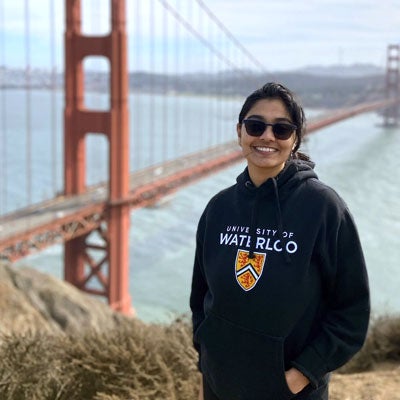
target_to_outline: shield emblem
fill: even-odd
[[[238,249],[235,265],[235,269],[236,279],[241,288],[246,291],[253,289],[260,278],[262,274],[264,268],[266,253],[254,253],[254,258],[250,259],[248,256],[250,252],[243,250]]]

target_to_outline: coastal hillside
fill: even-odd
[[[330,67],[312,66],[301,70],[283,71],[273,71],[258,73],[250,71],[240,70],[227,71],[215,73],[159,74],[142,71],[130,72],[129,77],[129,92],[134,95],[150,94],[171,95],[238,97],[242,99],[254,90],[269,81],[281,82],[291,88],[302,101],[303,106],[313,108],[334,108],[351,106],[362,102],[373,101],[385,97],[385,70],[370,65],[357,64],[347,67],[336,65]],[[34,90],[63,90],[64,84],[64,77],[61,72],[54,76],[51,71],[33,69],[30,73],[30,88]],[[26,71],[22,69],[8,68],[0,65],[0,89],[26,89]],[[99,71],[92,71],[85,76],[85,89],[92,92],[108,93],[109,88],[109,78],[108,73]]]
[[[8,264],[0,264],[0,400],[192,400],[197,398],[199,375],[196,368],[197,356],[192,346],[189,317],[185,315],[169,324],[146,324],[133,317],[128,317],[112,312],[106,304],[79,291],[70,285],[28,267],[16,268]],[[400,316],[380,318],[373,322],[364,348],[349,364],[333,374],[330,400],[400,400]]]

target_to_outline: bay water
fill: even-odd
[[[306,139],[303,149],[316,164],[316,171],[320,179],[335,189],[346,201],[356,221],[364,250],[369,273],[372,299],[372,308],[375,315],[400,313],[400,164],[400,128],[386,128],[382,126],[382,117],[375,113],[368,113],[341,122],[312,134]],[[214,194],[235,182],[236,176],[245,168],[245,161],[239,163],[178,191],[152,207],[135,210],[131,212],[129,287],[133,305],[138,317],[146,321],[164,322],[189,311],[189,298],[197,222],[208,201]],[[180,98],[160,96],[154,100],[143,97],[147,103],[136,104],[131,111],[131,130],[142,137],[140,146],[135,138],[132,163],[139,169],[146,166],[146,150],[163,143],[163,157],[169,159],[197,149],[211,140],[203,138],[218,125],[221,140],[235,139],[235,126],[242,99],[226,99],[226,106],[217,110],[208,106],[215,99],[199,98]],[[61,131],[62,111],[62,99],[60,94],[53,98],[44,92],[32,92],[31,129],[34,137],[39,130],[42,140],[34,141],[32,152],[33,185],[31,189],[33,201],[51,190],[62,190],[61,171],[62,159],[61,132],[57,134],[51,146],[51,130]],[[20,133],[26,125],[25,93],[21,91],[8,91],[6,104],[2,104],[2,132],[0,136],[2,160],[0,174],[2,186],[7,185],[7,190],[1,190],[3,211],[11,205],[23,206],[26,202],[26,177],[24,164],[27,154],[22,149],[27,139]],[[63,245],[57,245],[18,261],[17,266],[28,265],[59,278],[63,276]],[[96,154],[105,152],[105,143],[88,142],[89,159],[89,181],[103,180],[106,173],[106,161]],[[165,135],[171,130],[182,130],[172,144]],[[43,117],[55,104],[58,115],[55,120]],[[172,108],[178,103],[182,110],[178,117],[171,117]],[[158,108],[165,117],[152,120]],[[319,110],[305,110],[309,117],[316,114]],[[208,125],[208,119],[214,119],[216,125]],[[142,117],[151,110],[153,117]],[[153,161],[162,156],[152,153]]]

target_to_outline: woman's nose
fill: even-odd
[[[275,140],[275,136],[273,132],[273,127],[269,125],[267,125],[262,135],[261,134],[261,138],[265,139],[274,140]]]

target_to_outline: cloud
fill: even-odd
[[[365,62],[383,65],[386,61],[385,57],[387,44],[400,42],[400,0],[359,0],[355,1],[341,0],[203,0],[204,4],[211,10],[235,38],[269,70],[297,68],[309,64],[333,64],[340,60],[345,63]],[[175,9],[184,23],[179,23],[174,15],[164,6],[162,0],[128,0],[127,5],[127,22],[130,65],[148,69],[152,65],[159,70],[166,64],[170,71],[183,71],[186,60],[188,69],[195,69],[212,64],[221,69],[227,68],[230,63],[224,63],[216,53],[220,53],[242,68],[256,68],[248,58],[207,15],[196,0],[166,0],[169,6]],[[29,43],[35,51],[35,60],[48,60],[49,47],[52,40],[56,43],[58,58],[62,52],[65,18],[64,1],[54,0],[36,0],[29,2]],[[3,0],[0,7],[0,40],[6,60],[19,59],[22,64],[26,31],[24,2],[12,0]],[[110,15],[109,0],[82,1],[84,8],[82,12],[83,32],[87,34],[104,34],[108,32]],[[19,51],[22,55],[12,54],[11,43]],[[52,29],[56,32],[55,38],[51,38]],[[53,13],[50,4],[54,6]]]

